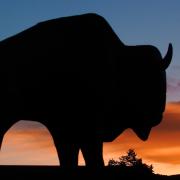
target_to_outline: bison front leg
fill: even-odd
[[[101,142],[93,142],[87,143],[89,142],[77,143],[57,142],[59,141],[55,142],[55,143],[58,155],[61,167],[66,168],[74,168],[78,166],[78,159],[79,149],[81,149],[86,165],[86,167],[91,168],[99,168],[104,166],[103,153],[103,143]]]
[[[57,141],[54,137],[54,141],[57,152],[59,158],[60,166],[63,168],[74,168],[78,166],[78,156],[79,148],[76,144],[72,143],[64,142],[60,142],[58,139]]]
[[[70,141],[68,137],[67,139],[67,133],[63,132],[63,130],[55,126],[49,126],[46,124],[52,136],[54,143],[54,144],[56,148],[59,160],[60,166],[64,168],[73,168],[78,166],[78,154],[79,150],[78,146]]]
[[[79,137],[80,140],[78,142],[77,138],[75,141],[75,139],[71,141],[68,137],[66,140],[66,136],[65,133],[61,133],[55,128],[51,128],[50,132],[51,132],[58,155],[61,168],[62,167],[69,168],[73,168],[78,166],[78,154],[80,149],[81,149],[86,165],[89,168],[95,168],[102,167],[104,166],[103,155],[103,142],[96,139],[97,138],[81,138]],[[87,136],[82,136],[85,137]]]
[[[103,153],[103,143],[100,141],[96,141],[92,142],[85,142],[80,144],[80,146],[85,162],[87,167],[92,168],[99,168],[104,166]]]
[[[68,143],[61,143],[59,148],[57,148],[59,159],[60,157],[60,163],[61,167],[63,167],[74,168],[78,166],[78,155],[79,149],[77,145],[76,144]]]

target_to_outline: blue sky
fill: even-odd
[[[19,0],[0,0],[0,40],[2,40],[9,36],[13,35],[41,21],[54,18],[92,12],[98,13],[106,18],[120,38],[124,43],[129,45],[150,44],[157,46],[162,53],[163,56],[166,52],[169,42],[172,42],[174,50],[173,62],[167,71],[168,77],[168,101],[180,101],[180,55],[179,51],[180,47],[180,34],[179,36],[180,28],[180,0],[135,0],[137,1],[129,0],[102,0],[104,1],[96,0],[33,0],[29,1]]]

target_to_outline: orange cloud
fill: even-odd
[[[15,124],[6,134],[4,138],[3,143],[2,149],[0,155],[0,164],[13,165],[46,165],[58,165],[59,163],[56,150],[54,146],[53,140],[47,129],[41,124],[36,122],[24,121],[25,122],[20,122]]]

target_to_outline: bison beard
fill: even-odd
[[[141,140],[147,140],[151,129],[161,122],[166,100],[166,78],[165,71],[172,59],[172,46],[170,43],[167,53],[163,59],[157,47],[148,45],[134,46],[128,46],[121,42],[121,41],[104,18],[96,14],[85,14],[76,16],[60,18],[42,22],[18,34],[4,40],[0,42],[1,66],[1,94],[0,141],[2,141],[4,133],[16,122],[20,120],[29,120],[38,121],[44,124],[52,134],[59,158],[62,167],[73,167],[77,166],[79,149],[81,148],[87,167],[100,167],[104,165],[102,153],[102,146],[103,142],[112,141],[118,136],[127,128],[132,128]]]

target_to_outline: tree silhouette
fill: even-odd
[[[137,155],[133,149],[129,149],[127,152],[127,155],[119,157],[119,160],[115,160],[113,159],[109,160],[108,165],[109,166],[114,167],[118,167],[124,169],[129,169],[133,170],[137,172],[142,172],[150,174],[153,174],[153,167],[152,165],[148,165],[144,163],[143,163],[142,159],[137,157]]]

